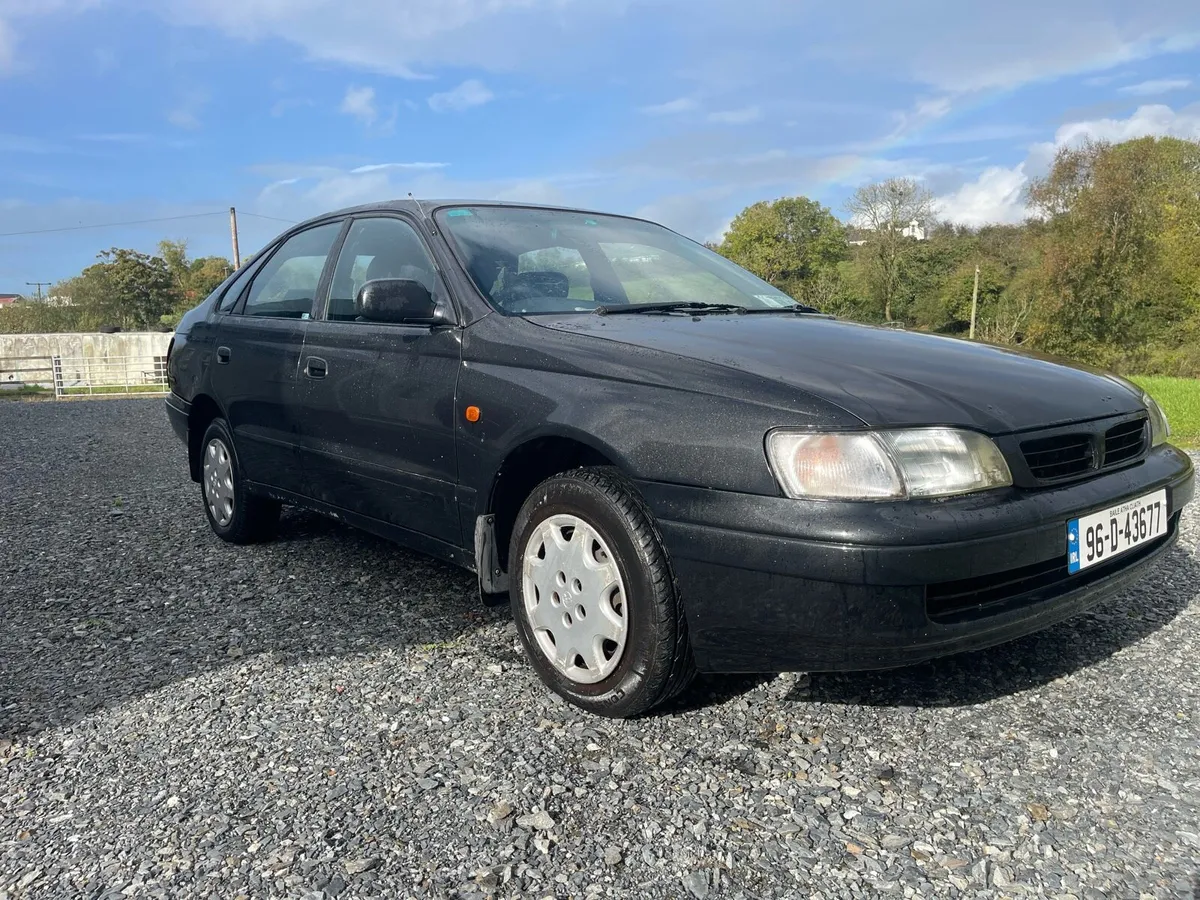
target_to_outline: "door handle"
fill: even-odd
[[[223,346],[219,346],[216,350],[216,360],[218,364],[229,364],[231,357],[231,351],[229,347]]]
[[[328,365],[326,361],[318,357],[307,357],[304,371],[306,375],[311,378],[317,379],[326,377],[328,370]]]

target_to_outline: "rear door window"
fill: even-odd
[[[254,277],[243,310],[244,315],[250,316],[303,319],[311,316],[320,280],[330,251],[342,228],[342,222],[334,222],[312,228],[289,238]]]
[[[249,263],[228,288],[222,298],[217,309],[222,312],[227,312],[233,309],[244,292],[247,285],[254,274],[256,267],[253,263]]]

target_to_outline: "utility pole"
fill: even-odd
[[[233,256],[233,261],[235,270],[241,267],[236,208],[230,207],[230,216]]]
[[[26,286],[35,286],[37,289],[37,300],[42,301],[42,286],[49,287],[54,283],[31,282],[27,282]]]
[[[980,268],[977,264],[975,270],[974,286],[971,312],[970,329],[969,336],[972,341],[975,337],[979,288]]]

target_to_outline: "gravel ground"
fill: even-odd
[[[1191,509],[1181,544],[1138,588],[1057,628],[1000,648],[885,674],[704,679],[671,711],[631,723],[591,718],[552,698],[521,661],[507,610],[481,609],[470,576],[309,514],[287,513],[278,542],[239,550],[212,538],[159,401],[0,404],[0,899],[74,897],[787,897],[924,896],[1192,897],[1200,886],[1200,566],[1200,516]]]

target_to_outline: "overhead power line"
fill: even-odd
[[[91,224],[45,229],[0,233],[0,237],[26,236],[109,228],[126,227],[216,216],[228,216],[228,211],[222,210],[215,212],[211,212],[119,222]],[[294,225],[292,220],[246,212],[240,214]]]
[[[288,219],[248,212],[244,210],[240,210],[238,215],[246,216],[289,224],[296,224],[296,221]]]
[[[121,222],[73,226],[45,229],[4,233],[0,233],[0,237],[35,235],[105,228],[121,227],[198,218],[220,215],[226,215],[224,211],[219,212],[201,213],[186,215],[146,219]]]

